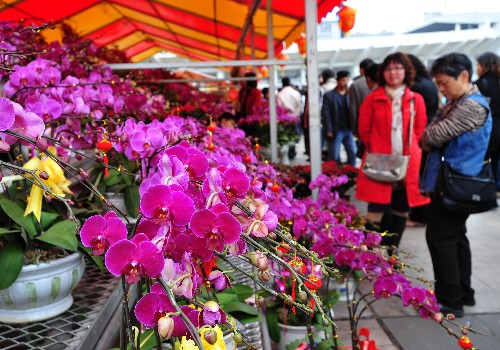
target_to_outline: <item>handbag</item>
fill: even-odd
[[[378,182],[391,183],[402,181],[406,176],[408,166],[410,157],[409,155],[398,155],[375,153],[371,153],[367,152],[365,160],[362,169],[363,173],[369,178]],[[414,101],[413,97],[410,101],[410,114],[409,137],[409,149],[411,149],[414,118],[415,111],[414,108]]]
[[[480,213],[488,211],[496,206],[496,190],[495,181],[490,160],[486,160],[479,174],[475,176],[464,175],[452,168],[450,164],[444,160],[443,151],[441,149],[441,169],[438,187],[437,195],[443,206],[450,211],[465,214],[471,214]]]

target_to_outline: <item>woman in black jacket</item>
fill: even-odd
[[[491,110],[493,121],[493,123],[489,146],[488,150],[490,154],[497,187],[497,192],[500,192],[500,164],[499,160],[500,156],[500,59],[495,53],[487,52],[477,57],[477,62],[476,71],[479,77],[475,84],[477,85],[480,91],[485,97],[489,98],[489,103]]]

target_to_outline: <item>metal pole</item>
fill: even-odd
[[[106,66],[114,70],[123,70],[146,69],[165,69],[188,68],[205,68],[222,67],[245,66],[281,65],[303,65],[304,63],[302,59],[279,60],[274,58],[274,50],[273,52],[273,59],[240,60],[214,61],[199,61],[195,62],[191,61],[169,62],[149,62],[127,63],[121,63],[107,64]]]
[[[268,68],[269,74],[269,102],[270,124],[270,134],[271,156],[271,161],[276,164],[278,160],[278,147],[277,122],[276,99],[276,90],[275,65],[270,63]],[[272,0],[266,0],[267,22],[267,32],[268,60],[273,61],[274,59],[274,37],[273,30],[272,7]]]
[[[319,109],[319,80],[318,67],[317,44],[317,0],[305,0],[305,16],[306,26],[307,48],[307,67],[308,89],[309,121],[310,148],[311,170],[311,180],[314,180],[321,172],[321,117]],[[313,194],[314,198],[318,195],[316,190]]]
[[[242,53],[244,57],[244,45],[245,39],[249,29],[250,29],[250,23],[252,22],[254,14],[255,14],[259,7],[262,0],[255,0],[250,4],[249,8],[249,11],[245,20],[245,22],[242,28],[240,39],[237,46],[236,53],[236,58],[238,59],[242,57]]]

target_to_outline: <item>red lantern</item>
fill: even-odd
[[[342,32],[347,33],[354,27],[357,10],[354,9],[347,6],[343,6],[338,13],[339,19],[339,26],[342,31]]]
[[[462,336],[458,341],[459,346],[463,349],[468,349],[472,348],[473,344],[468,336]]]
[[[306,35],[303,33],[302,32],[300,36],[296,41],[296,42],[298,46],[299,52],[304,59],[305,57],[307,52],[306,49]]]
[[[96,147],[103,153],[103,161],[105,165],[109,165],[109,160],[107,155],[106,152],[107,152],[113,148],[113,147],[112,143],[107,139],[103,138],[101,140],[96,143]],[[105,173],[104,177],[109,177],[109,171],[108,167],[105,167]]]
[[[308,280],[304,281],[305,286],[312,291],[314,291],[318,289],[322,286],[322,282],[320,279],[313,275],[308,276]]]
[[[276,59],[281,60],[288,60],[289,58],[289,56],[285,53],[282,51],[276,56]],[[280,64],[280,66],[283,70],[285,66],[284,64]]]

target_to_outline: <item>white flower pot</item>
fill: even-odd
[[[33,322],[48,319],[63,313],[71,307],[73,300],[71,293],[81,279],[83,274],[85,265],[83,257],[81,253],[77,252],[66,257],[37,265],[33,264],[27,265],[23,267],[19,276],[13,284],[7,289],[0,290],[0,322],[7,323],[22,323]]]
[[[278,328],[279,326],[281,336],[280,337],[280,341],[277,346],[277,350],[284,350],[287,345],[297,340],[303,339],[303,338],[307,337],[307,326],[294,326],[284,325],[278,322]],[[312,331],[314,332],[315,328],[313,327]],[[308,340],[304,340],[307,342],[308,344]],[[285,331],[286,328],[286,333]]]

